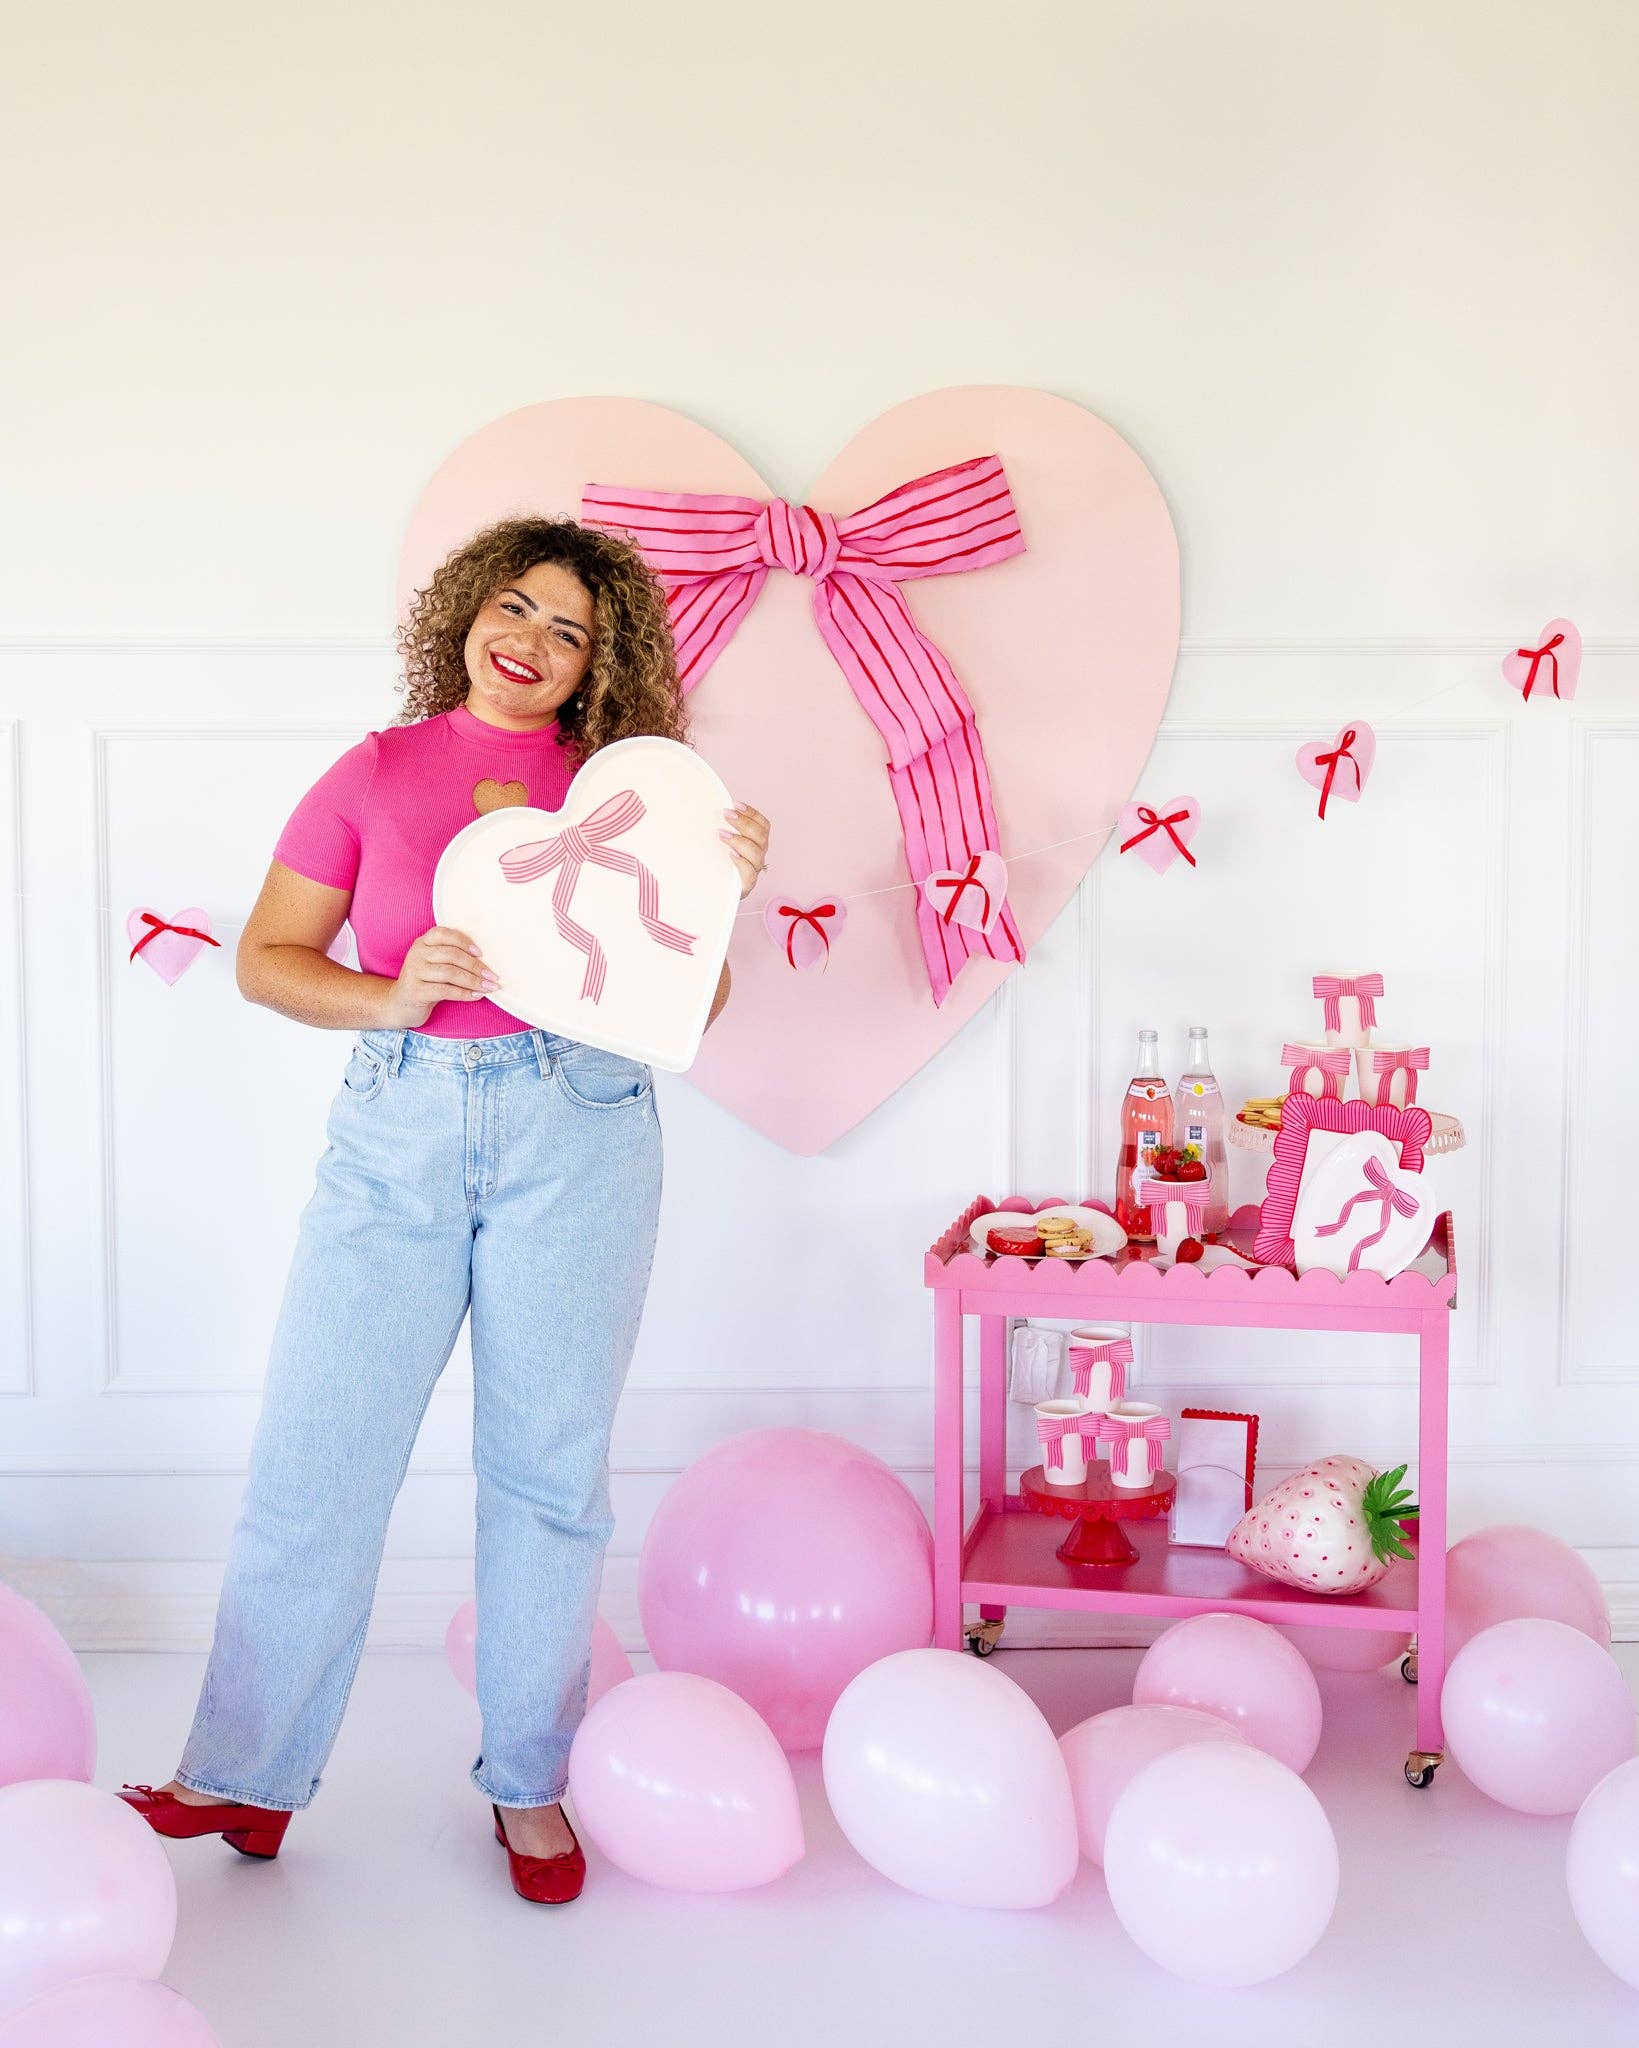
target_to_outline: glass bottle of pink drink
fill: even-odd
[[[1206,1027],[1189,1027],[1190,1062],[1174,1094],[1174,1142],[1180,1147],[1193,1146],[1210,1175],[1212,1187],[1205,1218],[1206,1233],[1216,1236],[1225,1229],[1228,1219],[1227,1192],[1227,1156],[1225,1144],[1225,1110],[1221,1091],[1211,1068]]]
[[[1140,1030],[1137,1068],[1124,1096],[1115,1216],[1131,1240],[1152,1241],[1155,1234],[1149,1209],[1135,1199],[1134,1184],[1140,1166],[1147,1165],[1154,1152],[1172,1142],[1173,1104],[1159,1068],[1157,1031]]]

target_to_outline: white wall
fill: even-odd
[[[1031,5],[633,6],[561,25],[540,7],[314,6],[263,18],[194,6],[31,15],[14,34],[0,117],[12,317],[1,327],[0,942],[22,966],[0,1009],[0,1565],[86,1645],[203,1643],[241,1480],[266,1339],[346,1042],[247,1007],[233,991],[230,948],[293,798],[354,736],[391,718],[391,584],[401,528],[422,481],[457,439],[506,408],[566,392],[659,398],[721,431],[793,496],[858,425],[914,391],[970,380],[1041,384],[1105,414],[1143,453],[1169,495],[1185,552],[1186,645],[1146,792],[1195,791],[1208,811],[1200,873],[1161,881],[1107,854],[1022,975],[902,1094],[823,1159],[788,1158],[678,1083],[664,1087],[668,1206],[651,1305],[620,1424],[607,1612],[635,1641],[634,1558],[669,1477],[724,1434],[777,1419],[846,1431],[928,1491],[928,1326],[920,1251],[970,1194],[1108,1188],[1113,1119],[1136,1025],[1208,1022],[1228,1090],[1271,1092],[1280,1039],[1313,1022],[1307,974],[1339,960],[1384,970],[1384,1023],[1435,1045],[1432,1096],[1471,1131],[1449,1174],[1464,1280],[1454,1355],[1453,1525],[1532,1519],[1585,1546],[1628,1629],[1639,1630],[1639,1371],[1619,1288],[1632,1255],[1606,1198],[1630,1180],[1634,1117],[1618,1074],[1639,989],[1629,893],[1639,851],[1639,597],[1632,571],[1639,412],[1631,370],[1639,16],[1619,0],[1571,6]],[[1396,1461],[1413,1447],[1409,1345],[1175,1331],[1146,1342],[1140,1370],[1163,1398],[1241,1395],[1264,1415],[1266,1470],[1338,1447]],[[425,1427],[394,1523],[376,1616],[381,1640],[434,1641],[469,1580],[471,1495],[464,1343]],[[1382,740],[1369,802],[1316,827],[1289,757],[1351,715],[1371,718]],[[1524,706],[1496,677],[1498,654],[1559,611],[1582,623],[1590,652],[1577,702]],[[230,944],[169,989],[126,960],[125,913],[203,903]],[[708,1215],[731,1199],[789,1248],[780,1268],[746,1271]]]

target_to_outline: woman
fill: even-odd
[[[467,934],[431,923],[432,874],[440,851],[472,817],[506,802],[558,810],[577,766],[604,744],[639,733],[682,738],[684,719],[663,592],[634,547],[571,522],[523,518],[487,529],[450,557],[418,597],[402,632],[407,700],[403,717],[342,755],[291,815],[237,952],[237,982],[247,998],[317,1027],[356,1030],[273,1336],[265,1392],[196,1715],[175,1776],[165,1787],[127,1786],[128,1801],[168,1837],[220,1832],[243,1853],[270,1857],[319,1785],[361,1653],[388,1520],[426,1405],[470,1307],[473,1363],[478,1693],[483,1745],[469,1775],[490,1800],[515,1887],[527,1898],[558,1903],[579,1895],[585,1860],[561,1808],[571,1740],[584,1713],[600,1563],[611,1532],[608,1443],[650,1273],[661,1179],[661,1140],[646,1066],[522,1025]],[[767,861],[768,821],[736,805],[721,832],[748,894]],[[360,972],[327,957],[344,919],[354,926]],[[730,992],[725,966],[710,1016]]]

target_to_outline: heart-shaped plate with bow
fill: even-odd
[[[1099,854],[1146,761],[1166,702],[1180,629],[1177,542],[1162,493],[1135,451],[1106,423],[1072,402],[1038,390],[993,385],[936,391],[899,405],[862,428],[804,495],[840,521],[947,466],[998,457],[1016,512],[1024,550],[963,573],[899,573],[897,582],[919,633],[939,650],[972,705],[1007,875],[1007,906],[1026,956]],[[921,1068],[986,1002],[1016,965],[1009,947],[969,957],[936,1003],[918,920],[922,895],[880,733],[816,623],[814,576],[774,569],[689,696],[693,742],[734,793],[773,821],[769,872],[737,924],[730,954],[735,994],[704,1042],[688,1078],[715,1100],[792,1151],[813,1154],[832,1144]],[[479,527],[518,511],[579,519],[589,487],[778,499],[729,443],[669,408],[636,400],[575,398],[531,406],[493,422],[460,446],[432,479],[412,519],[401,563],[401,604]],[[795,973],[760,925],[773,895],[798,906],[841,897],[849,912],[822,973]]]

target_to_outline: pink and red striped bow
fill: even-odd
[[[1369,1156],[1362,1165],[1367,1185],[1349,1198],[1333,1223],[1316,1228],[1316,1237],[1330,1236],[1341,1230],[1356,1204],[1376,1200],[1380,1203],[1379,1226],[1374,1233],[1360,1240],[1352,1250],[1347,1269],[1350,1273],[1356,1271],[1363,1251],[1378,1243],[1387,1233],[1393,1211],[1409,1219],[1416,1215],[1421,1205],[1415,1197],[1392,1183],[1381,1161]]]
[[[1171,1435],[1170,1419],[1165,1416],[1142,1418],[1119,1417],[1106,1413],[1097,1418],[1096,1441],[1122,1445],[1141,1439],[1146,1444],[1149,1470],[1153,1474],[1162,1469],[1162,1445]]]
[[[1126,1393],[1126,1367],[1133,1361],[1134,1349],[1130,1339],[1120,1339],[1094,1344],[1072,1345],[1068,1353],[1073,1375],[1073,1389],[1079,1398],[1090,1398],[1092,1371],[1095,1364],[1104,1363],[1110,1367],[1110,1399],[1115,1400],[1124,1398]]]
[[[1305,1088],[1308,1073],[1316,1070],[1321,1076],[1321,1099],[1341,1100],[1341,1086],[1351,1069],[1352,1055],[1348,1047],[1317,1052],[1301,1046],[1284,1044],[1281,1057],[1281,1065],[1293,1068],[1290,1085],[1293,1092]]]
[[[696,938],[660,920],[658,884],[651,870],[633,854],[609,844],[635,827],[647,813],[638,793],[627,789],[609,798],[577,826],[570,826],[546,838],[514,848],[499,855],[499,865],[509,882],[524,884],[556,871],[552,900],[554,919],[559,935],[587,957],[580,998],[598,1003],[605,984],[608,960],[598,940],[571,916],[571,903],[582,867],[588,863],[637,877],[639,919],[656,943],[688,955]]]
[[[1022,552],[1025,545],[1000,459],[991,454],[949,466],[900,486],[858,511],[839,517],[812,507],[725,494],[675,492],[591,484],[583,492],[582,522],[631,537],[665,588],[684,692],[700,682],[752,606],[771,567],[811,578],[816,626],[886,746],[912,881],[960,866],[981,851],[1000,852],[988,772],[972,706],[942,652],[918,630],[899,586],[907,580],[988,566]],[[975,953],[1023,961],[1023,946],[1010,908],[988,933],[941,919],[918,886],[915,913],[935,1002],[942,1003],[963,963]]]
[[[1090,1411],[1077,1415],[1037,1416],[1037,1434],[1044,1448],[1046,1466],[1052,1469],[1062,1469],[1064,1464],[1063,1443],[1065,1437],[1072,1434],[1087,1437],[1096,1444],[1096,1426],[1101,1417]]]
[[[1324,1027],[1330,1031],[1341,1031],[1341,997],[1350,996],[1357,998],[1362,1029],[1374,1027],[1376,1023],[1375,998],[1384,995],[1384,981],[1380,972],[1351,978],[1324,975],[1312,977],[1312,993],[1324,1001]]]
[[[1405,1101],[1407,1105],[1415,1104],[1417,1087],[1416,1072],[1428,1070],[1430,1063],[1430,1048],[1420,1048],[1407,1051],[1373,1050],[1372,1071],[1379,1075],[1389,1075],[1398,1070],[1406,1070]]]

